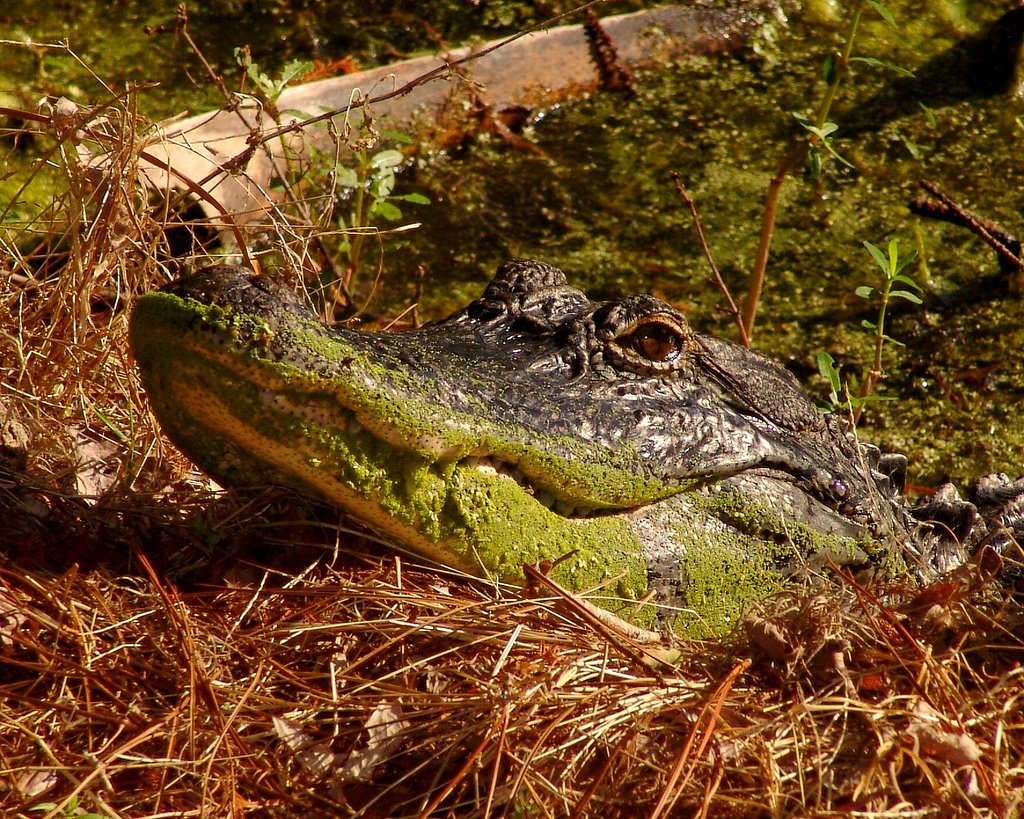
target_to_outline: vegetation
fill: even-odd
[[[868,401],[880,399],[875,393],[875,388],[884,377],[882,362],[883,348],[886,342],[900,346],[905,345],[885,333],[886,314],[890,304],[895,300],[903,300],[919,305],[923,302],[918,294],[923,290],[912,278],[903,272],[916,258],[916,250],[902,257],[898,253],[898,241],[894,238],[889,242],[887,254],[870,242],[865,241],[864,245],[882,272],[880,289],[867,285],[861,285],[855,291],[857,296],[878,303],[878,312],[876,321],[862,320],[862,326],[874,334],[874,360],[857,396],[851,396],[835,367],[834,359],[826,352],[817,354],[819,372],[828,379],[831,388],[830,401],[835,409],[849,411],[855,426],[859,419]]]
[[[0,809],[10,816],[303,815],[798,815],[1015,815],[1024,792],[1024,616],[1014,592],[994,582],[994,555],[929,588],[883,587],[843,576],[819,594],[798,590],[770,601],[725,641],[680,643],[672,665],[652,658],[587,620],[572,601],[538,598],[412,567],[320,506],[273,490],[223,493],[163,442],[137,386],[124,340],[130,300],[178,271],[167,242],[168,213],[139,199],[135,164],[149,124],[138,112],[153,91],[134,89],[87,105],[59,104],[32,115],[5,150],[14,186],[3,208],[0,347],[0,702]],[[662,110],[674,78],[653,81],[633,102],[595,100],[549,115],[547,128],[528,132],[544,153],[521,156],[486,136],[468,157],[438,157],[430,168],[409,168],[437,204],[419,209],[435,227],[387,257],[390,270],[465,269],[474,277],[508,252],[545,252],[593,289],[657,288],[698,307],[693,322],[715,328],[717,318],[697,265],[664,251],[665,224],[629,219],[631,213],[676,212],[659,198],[666,158],[697,183],[712,242],[737,251],[722,267],[734,285],[754,254],[744,239],[764,173],[721,171],[752,164],[765,145],[700,99]],[[967,139],[921,138],[906,121],[842,153],[871,184],[856,189],[851,169],[826,162],[823,173],[846,198],[834,210],[849,221],[827,233],[816,191],[791,202],[776,234],[772,289],[760,303],[774,325],[758,339],[780,351],[832,350],[835,399],[845,400],[838,368],[863,359],[882,373],[882,341],[891,334],[939,364],[925,371],[890,344],[888,427],[867,430],[918,454],[970,420],[978,447],[995,447],[979,418],[1011,437],[1022,386],[1019,305],[1010,298],[975,305],[970,316],[917,309],[911,322],[894,309],[917,291],[894,241],[869,250],[883,276],[847,304],[855,264],[841,249],[900,224],[884,207],[883,178],[914,160],[905,137],[944,171]],[[386,223],[397,161],[393,144],[371,143],[342,167],[332,203],[307,223],[336,228]],[[972,289],[990,261],[950,227],[924,228],[932,254],[931,298]],[[1021,115],[1003,101],[932,112],[955,133],[968,116],[982,137],[1005,132]],[[692,82],[744,109],[731,72],[697,59]],[[716,141],[685,151],[659,123],[708,124]],[[974,452],[967,466],[975,474],[1019,456],[1009,436],[1006,450]],[[458,280],[444,280],[427,304],[435,315],[463,297]],[[742,77],[781,89],[783,63],[767,60]],[[1020,201],[994,178],[985,205],[1010,213]],[[267,233],[283,259],[296,233],[284,217]],[[390,271],[383,303],[400,304],[412,287]],[[1001,362],[992,387],[953,374]],[[80,145],[110,153],[100,176],[80,159]],[[342,233],[337,270],[367,257]],[[976,174],[1010,160],[995,151],[970,158]],[[307,178],[295,167],[293,205],[308,204]],[[943,377],[948,388],[919,396],[907,385]],[[923,336],[939,320],[949,335],[935,348]],[[274,66],[259,70],[275,88],[285,75]],[[635,147],[621,133],[640,128],[645,143]],[[686,275],[645,279],[667,266]],[[607,194],[624,189],[630,210]],[[38,184],[46,197],[19,194]],[[614,278],[626,267],[640,279]]]
[[[795,119],[805,131],[804,138],[794,144],[781,162],[770,184],[762,215],[762,223],[757,252],[742,312],[743,336],[749,342],[753,335],[754,323],[767,270],[782,186],[789,174],[805,160],[809,161],[809,170],[812,177],[820,177],[826,157],[830,156],[851,167],[836,151],[832,141],[840,126],[829,120],[842,81],[847,78],[852,62],[859,61],[875,66],[893,67],[878,59],[854,56],[853,52],[862,16],[866,8],[872,9],[889,24],[895,27],[895,20],[887,7],[877,0],[856,0],[849,9],[849,25],[840,49],[828,54],[823,63],[822,78],[826,87],[812,117],[794,112]]]

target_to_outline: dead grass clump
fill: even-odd
[[[120,577],[74,569],[48,578],[5,569],[0,576],[0,802],[9,816],[46,804],[56,816],[73,803],[107,815],[357,815],[374,816],[476,815],[675,816],[843,815],[882,816],[1015,815],[1024,792],[1024,611],[997,589],[950,583],[923,590],[895,590],[889,605],[855,589],[821,596],[796,591],[771,601],[731,641],[683,643],[678,665],[653,667],[610,645],[557,604],[408,567],[392,558],[356,566],[324,558],[297,579],[251,568],[215,588],[183,594],[152,572]]]

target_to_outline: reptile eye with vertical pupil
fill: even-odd
[[[648,321],[640,325],[635,329],[623,340],[637,353],[652,362],[663,363],[669,363],[675,360],[682,351],[684,340],[676,328],[660,321]]]

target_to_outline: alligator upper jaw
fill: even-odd
[[[515,412],[502,379],[511,365],[488,349],[480,354],[430,330],[403,334],[375,334],[325,327],[295,297],[269,283],[235,269],[221,268],[173,284],[167,291],[142,298],[133,317],[132,342],[156,413],[178,401],[174,381],[183,379],[169,371],[186,363],[193,368],[190,379],[212,391],[231,384],[222,400],[234,410],[235,424],[267,416],[286,417],[292,429],[279,432],[284,437],[314,436],[326,448],[342,429],[354,423],[384,446],[373,455],[386,460],[389,452],[410,452],[438,464],[481,464],[516,479],[538,503],[570,516],[585,516],[593,510],[626,510],[684,491],[694,482],[653,476],[638,452],[628,442],[616,447],[590,442],[567,429],[545,430],[503,416],[501,399]],[[165,371],[165,395],[152,374],[157,371]],[[258,394],[242,399],[254,387]]]
[[[319,323],[267,326],[264,311],[256,315],[211,294],[203,300],[162,293],[144,297],[133,316],[132,341],[150,400],[167,434],[197,463],[227,486],[270,480],[312,490],[433,558],[433,537],[423,534],[424,522],[442,514],[443,500],[432,476],[443,476],[447,492],[458,491],[452,476],[472,472],[491,485],[515,480],[522,503],[544,509],[567,519],[585,518],[598,510],[619,512],[672,493],[627,485],[634,477],[620,474],[615,492],[600,493],[616,481],[588,483],[586,469],[521,442],[500,437],[502,431],[478,418],[444,412],[435,401],[413,396],[417,385],[387,362],[381,366],[372,345],[383,340],[366,334],[325,334]],[[212,282],[197,293],[219,293]],[[223,441],[232,441],[231,451],[225,454]],[[360,346],[344,343],[344,338],[354,338]]]
[[[162,366],[146,344],[137,348],[149,397],[166,433],[190,458],[226,486],[278,483],[309,492],[333,503],[394,542],[428,560],[472,574],[518,579],[520,563],[554,560],[572,551],[590,555],[612,548],[611,554],[625,555],[632,564],[642,559],[625,521],[613,516],[578,517],[561,515],[568,507],[546,509],[542,492],[517,482],[517,470],[483,454],[467,455],[457,460],[441,460],[421,450],[397,449],[358,423],[351,409],[300,404],[305,409],[299,416],[288,411],[292,396],[261,386],[245,374],[222,371],[194,350],[187,356],[174,355],[174,367]],[[154,346],[165,353],[173,342],[168,336]],[[639,584],[643,575],[638,563],[630,570]],[[580,563],[598,565],[592,558],[579,558]]]

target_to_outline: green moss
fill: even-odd
[[[580,591],[602,587],[604,594],[630,601],[638,600],[646,592],[647,580],[639,543],[624,518],[613,516],[576,520],[564,518],[539,504],[510,479],[469,469],[456,469],[453,474],[445,515],[452,538],[452,547],[463,552],[464,562],[476,561],[483,570],[506,579],[522,577],[521,566],[525,564],[537,565],[542,560],[559,561],[551,576],[569,588]]]

